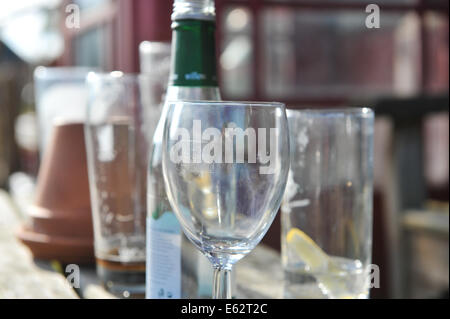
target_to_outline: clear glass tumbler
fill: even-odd
[[[154,110],[158,114],[158,106],[151,103],[156,99],[152,97],[155,82],[145,75],[126,75],[120,72],[108,74],[90,73],[87,79],[88,91],[89,92],[87,118],[85,129],[94,231],[94,243],[98,274],[107,289],[114,294],[123,297],[145,297],[145,252],[146,220],[146,172],[148,161],[148,146],[154,127],[148,123],[146,114]]]
[[[371,261],[372,227],[373,165],[373,134],[374,112],[367,108],[349,108],[345,109],[287,111],[290,132],[291,150],[291,165],[281,210],[282,214],[282,261],[285,274],[285,298],[367,298],[369,293],[369,268]]]

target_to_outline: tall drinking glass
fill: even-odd
[[[296,298],[367,298],[369,293],[369,267],[371,262],[373,174],[373,132],[374,114],[369,108],[350,108],[346,109],[288,111],[291,146],[291,162],[287,186],[282,205],[282,259],[285,275],[285,296]]]
[[[153,82],[148,76],[126,75],[120,72],[114,72],[110,74],[89,74],[87,81],[89,96],[87,118],[85,129],[94,231],[94,243],[98,275],[108,290],[121,297],[144,297],[145,289],[146,184],[146,175],[149,139],[154,128],[147,123],[145,114],[153,109],[157,112],[158,104],[152,104]]]
[[[289,139],[284,105],[276,103],[225,102],[175,102],[168,104],[163,143],[163,171],[168,198],[185,234],[210,261],[214,269],[213,298],[231,298],[230,277],[233,265],[252,250],[263,237],[271,224],[279,208],[285,187],[289,165]]]

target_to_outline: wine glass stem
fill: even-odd
[[[232,299],[231,288],[231,271],[232,271],[231,267],[225,268],[221,266],[214,266],[213,293],[213,299]]]

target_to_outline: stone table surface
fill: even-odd
[[[14,232],[20,221],[19,214],[16,209],[8,194],[0,189],[0,299],[15,299],[19,298],[36,299],[56,299],[78,298],[78,296],[62,275],[54,271],[44,269],[34,262],[32,255],[28,248],[19,242],[15,237]]]
[[[33,260],[31,252],[15,238],[14,231],[21,221],[21,215],[11,199],[8,193],[0,189],[0,299],[7,298],[79,298],[95,299],[114,298],[100,284],[95,272],[95,266],[89,267],[81,267],[80,287],[77,294],[68,283],[63,275],[53,270],[49,262]],[[283,277],[279,253],[263,245],[259,245],[247,256],[236,264],[236,297],[241,298],[282,298],[282,285]]]
[[[258,245],[254,251],[237,263],[235,267],[236,281],[236,297],[240,299],[276,299],[283,298],[283,276],[281,268],[279,254],[275,251],[263,245]],[[101,285],[95,271],[95,267],[81,267],[81,286],[80,293],[83,298],[92,299],[116,298],[107,292]]]

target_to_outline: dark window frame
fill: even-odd
[[[245,98],[249,100],[260,101],[268,98],[263,94],[264,90],[263,78],[261,72],[263,64],[263,51],[261,45],[262,41],[261,22],[261,13],[267,8],[307,9],[320,11],[329,10],[351,10],[363,12],[368,4],[378,2],[369,0],[359,2],[344,0],[337,2],[332,2],[325,0],[285,0],[281,1],[267,0],[216,0],[217,22],[217,44],[220,53],[222,48],[221,44],[224,37],[224,32],[222,29],[222,14],[228,7],[244,7],[250,10],[254,26],[252,36],[252,43],[254,50],[254,57],[252,67],[253,93],[249,96]],[[392,12],[408,12],[412,11],[416,13],[420,20],[421,64],[420,86],[422,91],[426,90],[429,76],[428,71],[428,67],[429,59],[427,49],[428,40],[425,23],[425,16],[427,12],[437,12],[448,16],[449,12],[449,2],[446,0],[417,0],[413,3],[396,3],[382,2],[379,5],[381,10]],[[306,105],[315,106],[324,106],[344,104],[350,102],[351,98],[347,96],[326,96],[322,98],[302,98],[284,99],[283,102],[290,106]]]
[[[107,41],[111,46],[105,50],[110,54],[106,59],[107,62],[106,69],[113,69],[113,67],[116,63],[118,55],[116,51],[117,45],[116,34],[117,36],[118,4],[117,0],[107,3],[96,8],[90,9],[85,12],[81,12],[81,19],[80,28],[69,29],[64,26],[67,14],[65,11],[67,5],[74,3],[72,0],[64,0],[61,5],[61,22],[60,29],[63,35],[65,45],[65,49],[63,54],[56,63],[58,65],[75,65],[75,56],[74,47],[76,39],[85,34],[97,28],[107,28],[108,37]]]
[[[69,30],[62,25],[66,48],[64,53],[57,64],[62,65],[74,65],[73,43],[75,38],[97,27],[107,26],[109,30],[111,47],[106,50],[112,55],[107,58],[108,65],[105,71],[116,69],[128,72],[139,72],[138,49],[139,43],[144,40],[170,41],[171,34],[170,25],[171,4],[160,0],[114,0],[107,6],[94,9],[87,16],[82,16],[83,22],[80,29]],[[261,13],[267,8],[273,8],[304,9],[322,11],[327,10],[352,10],[364,12],[367,4],[377,2],[370,0],[358,2],[350,0],[342,0],[338,2],[332,2],[328,0],[285,0],[281,1],[267,0],[215,0],[217,16],[217,51],[221,53],[224,36],[222,14],[227,8],[239,6],[247,8],[251,13],[254,27],[251,35],[254,55],[252,66],[252,74],[253,92],[244,98],[248,100],[260,101],[265,99],[262,69],[263,63],[262,37],[261,20]],[[425,92],[429,76],[427,44],[428,40],[425,22],[425,16],[427,12],[437,12],[448,16],[450,3],[446,0],[417,0],[413,3],[397,4],[384,1],[380,4],[381,10],[393,12],[416,12],[420,19],[421,62],[421,89]],[[299,105],[322,106],[345,104],[351,102],[350,96],[325,96],[320,98],[280,98],[283,102],[290,106]],[[74,1],[64,0],[61,11],[64,17],[64,7]],[[223,98],[227,98],[226,91]],[[61,19],[63,24],[65,19]]]

